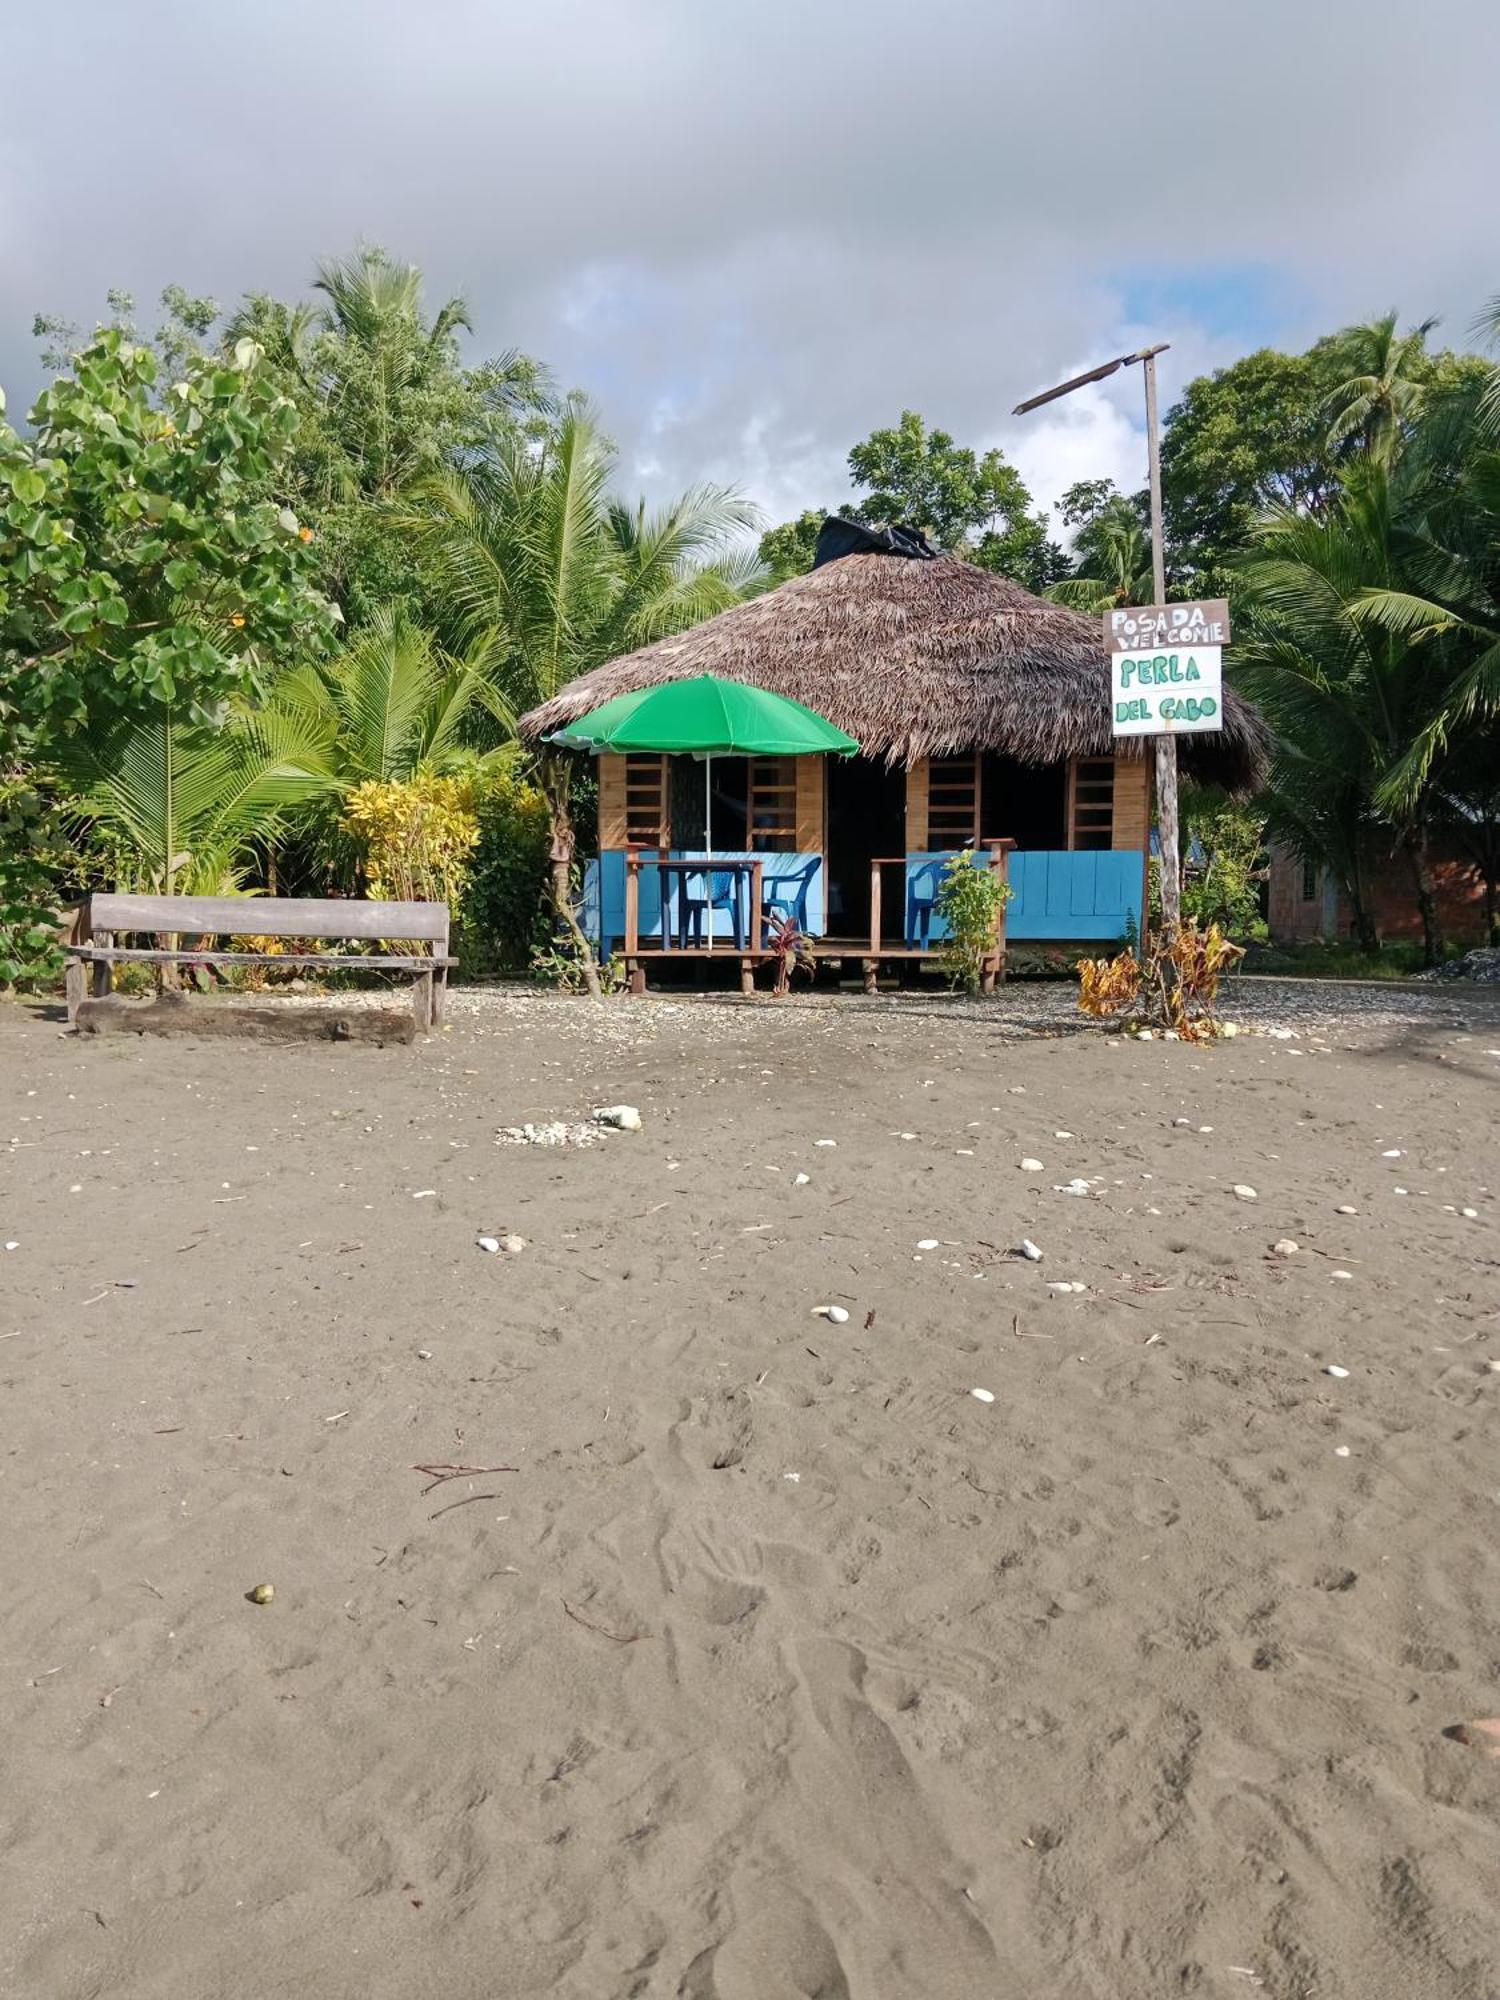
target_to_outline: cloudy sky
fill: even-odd
[[[466,294],[480,353],[519,344],[595,395],[623,452],[622,483],[658,495],[704,477],[742,486],[775,518],[845,496],[848,445],[911,406],[973,445],[1001,444],[1046,503],[1078,476],[1143,480],[1138,374],[1025,420],[1007,414],[1023,395],[1146,339],[1169,341],[1164,392],[1260,343],[1292,344],[1394,305],[1412,319],[1437,311],[1456,345],[1499,282],[1500,6],[1493,0],[1066,0],[527,0],[29,0],[8,0],[0,20],[0,375],[17,415],[40,382],[29,323],[39,307],[91,323],[112,284],[150,302],[168,281],[228,301],[251,287],[304,295],[315,259],[370,239],[423,266],[434,296]]]

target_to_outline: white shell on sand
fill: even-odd
[[[508,1233],[499,1238],[499,1249],[505,1253],[512,1255],[518,1254],[526,1248],[526,1240],[515,1233]]]
[[[1349,1446],[1341,1446],[1335,1447],[1335,1455],[1345,1459],[1350,1456],[1351,1452]]]
[[[1460,1213],[1465,1219],[1477,1219],[1478,1215],[1477,1209],[1470,1207],[1462,1207]],[[7,1248],[14,1247],[7,1244]]]
[[[1043,1163],[1039,1160],[1029,1156],[1021,1159],[1019,1165],[1021,1172],[1036,1173],[1043,1171]]]
[[[1081,1177],[1076,1177],[1067,1184],[1054,1184],[1053,1191],[1077,1197],[1087,1196],[1091,1191],[1088,1182]]]
[[[816,1140],[813,1142],[816,1147],[823,1148],[832,1148],[837,1147],[837,1140],[824,1138]]]
[[[940,1239],[919,1239],[915,1248],[920,1251],[929,1251],[940,1247]]]
[[[1053,1133],[1055,1138],[1061,1140],[1069,1140],[1075,1136],[1071,1131],[1063,1130],[1058,1130]]]
[[[970,1390],[971,1397],[987,1404],[992,1404],[995,1400],[994,1393],[983,1388],[976,1387]]]
[[[794,1187],[798,1187],[808,1185],[811,1177],[803,1171],[795,1175],[792,1183]]]
[[[1247,1184],[1234,1184],[1232,1191],[1235,1197],[1243,1201],[1252,1202],[1258,1200],[1257,1190]]]
[[[1299,1250],[1299,1245],[1295,1240],[1288,1238],[1281,1238],[1273,1246],[1273,1254],[1283,1257],[1287,1257],[1297,1254]]]
[[[642,1130],[642,1117],[637,1108],[626,1103],[613,1106],[596,1108],[593,1114],[594,1122],[616,1129],[633,1132]]]
[[[1327,1364],[1322,1371],[1327,1375],[1339,1379],[1348,1379],[1350,1372],[1348,1368],[1335,1364]]]
[[[1019,1246],[1020,1254],[1029,1261],[1041,1261],[1043,1256],[1041,1249],[1031,1239],[1022,1239]]]
[[[1387,1149],[1382,1153],[1382,1157],[1386,1159],[1398,1159],[1403,1156],[1402,1149]]]
[[[1332,1279],[1345,1281],[1352,1281],[1353,1274],[1347,1270],[1335,1269],[1330,1274]]]
[[[1341,1204],[1336,1207],[1335,1213],[1342,1215],[1349,1216],[1357,1215],[1358,1211],[1356,1207],[1350,1204]]]
[[[847,1322],[850,1316],[848,1310],[841,1306],[831,1304],[818,1306],[813,1309],[813,1316],[821,1317],[835,1324],[842,1324]]]
[[[500,1240],[494,1236],[482,1235],[476,1238],[476,1246],[486,1253],[497,1254],[501,1247]]]

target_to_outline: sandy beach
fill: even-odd
[[[1263,1994],[1278,2000],[1491,2000],[1500,1989],[1500,1766],[1443,1738],[1446,1725],[1500,1711],[1500,995],[1247,987],[1228,1010],[1248,1031],[1208,1051],[1077,1031],[1065,990],[1011,988],[998,1003],[650,999],[602,1008],[534,995],[456,996],[447,1032],[409,1050],[76,1039],[35,1002],[0,1006],[0,1605],[0,1992],[24,2000],[628,2000],[1130,2000]],[[496,1143],[500,1128],[637,1104],[645,1129],[566,1149]],[[475,1238],[512,1232],[526,1248],[489,1255]]]

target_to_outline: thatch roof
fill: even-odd
[[[1046,602],[987,570],[947,555],[924,560],[886,553],[851,553],[719,614],[693,629],[598,666],[521,719],[521,736],[535,742],[615,696],[678,678],[710,673],[754,684],[805,703],[857,739],[864,753],[898,763],[974,749],[999,751],[1031,763],[1051,763],[1073,755],[1146,754],[1145,739],[1112,739],[1109,669],[1100,620]],[[1227,688],[1223,732],[1180,739],[1185,771],[1236,791],[1253,786],[1265,758],[1267,735],[1254,710]]]

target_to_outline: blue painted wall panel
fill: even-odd
[[[755,853],[748,850],[715,850],[714,860],[761,860],[763,864],[763,892],[768,907],[778,913],[794,915],[807,936],[821,936],[825,928],[823,856],[817,854]],[[588,909],[589,873],[600,883],[591,933],[606,951],[623,943],[625,923],[625,852],[606,850],[598,863],[590,863],[585,880],[585,905]],[[660,943],[661,917],[660,876],[649,864],[642,867],[640,878],[640,936],[643,946]],[[713,911],[714,940],[733,944],[733,923],[728,908]],[[675,938],[678,918],[677,905],[681,876],[669,875],[669,927]],[[670,859],[706,859],[701,850],[671,849]]]

